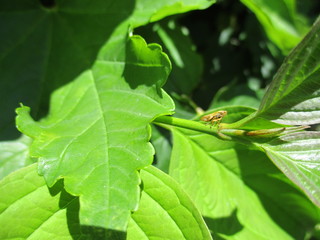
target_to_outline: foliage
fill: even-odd
[[[309,130],[307,125],[320,123],[320,88],[319,79],[320,19],[310,28],[307,19],[297,12],[294,0],[219,2],[205,0],[113,1],[30,1],[9,1],[1,4],[1,56],[0,63],[2,80],[0,90],[2,108],[0,154],[0,207],[1,239],[225,239],[320,239],[320,165],[319,161],[320,135],[318,131]],[[221,110],[229,112],[226,116],[213,123],[200,122],[201,116]],[[283,54],[287,54],[294,47],[270,82],[269,82]],[[16,109],[16,125],[22,136],[15,130],[13,111],[20,101],[20,107]],[[210,22],[206,17],[206,13],[217,18]],[[201,109],[208,106],[206,113]]]

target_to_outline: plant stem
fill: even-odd
[[[173,117],[169,116],[161,116],[152,121],[155,123],[168,129],[172,128],[170,126],[178,127],[192,130],[209,134],[213,135],[221,139],[226,140],[236,140],[232,138],[237,138],[238,142],[240,139],[246,139],[250,138],[252,139],[276,137],[281,135],[295,132],[303,130],[309,126],[282,127],[280,128],[267,129],[263,129],[250,131],[238,129],[232,129],[231,126],[235,126],[239,124],[229,124],[222,123],[214,126],[209,124],[205,124],[201,122],[183,119]],[[237,123],[241,122],[241,120],[237,122]],[[247,118],[247,120],[251,118]]]
[[[242,136],[246,133],[245,132],[244,130],[230,129],[225,129],[221,128],[222,124],[214,126],[190,120],[183,119],[167,116],[161,116],[152,121],[156,124],[161,125],[166,125],[184,128],[210,134],[225,140],[231,140],[230,136]]]
[[[172,126],[184,128],[188,129],[202,132],[211,134],[216,133],[217,133],[217,128],[215,127],[210,127],[203,124],[202,123],[190,120],[183,119],[167,116],[161,116],[157,118],[152,122],[156,123],[164,124]]]

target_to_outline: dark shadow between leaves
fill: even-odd
[[[125,240],[126,238],[126,232],[116,231],[117,230],[106,229],[98,227],[88,226],[81,226],[81,232],[83,233],[81,234],[86,236],[85,239],[100,240],[111,240],[109,239],[116,240]],[[73,238],[76,239],[80,239],[78,238]]]
[[[53,187],[49,188],[50,194],[54,196],[60,193],[59,207],[62,209],[66,208],[66,213],[67,223],[70,235],[73,239],[107,240],[111,239],[116,240],[126,240],[126,232],[119,231],[110,229],[106,229],[101,227],[89,226],[81,225],[79,218],[80,205],[79,198],[71,195],[65,191],[64,187],[63,180],[59,180]]]
[[[221,240],[225,239],[219,235],[221,234],[231,236],[241,231],[243,228],[242,224],[239,221],[237,217],[237,209],[234,209],[230,215],[230,216],[222,218],[212,218],[204,217],[204,219],[208,227],[209,228],[214,239]]]
[[[1,69],[0,96],[0,107],[2,111],[0,122],[0,140],[11,140],[17,138],[20,134],[15,127],[14,120],[15,114],[14,110],[21,102],[32,109],[31,114],[36,119],[40,119],[47,114],[50,96],[53,91],[73,80],[83,72],[91,67],[95,61],[98,53],[102,47],[110,37],[116,27],[131,15],[135,5],[135,0],[128,1],[124,0],[112,1],[96,0],[93,5],[82,1],[73,1],[66,4],[62,1],[52,1],[55,7],[49,8],[43,2],[51,1],[39,1],[31,6],[24,3],[19,4],[8,0],[3,7],[9,11],[3,13],[7,17],[0,27],[5,32],[11,33],[3,36],[3,51],[7,52],[6,46],[11,49],[4,59],[0,61]],[[12,14],[18,10],[20,14]],[[30,16],[30,11],[35,12]]]

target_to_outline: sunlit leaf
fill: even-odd
[[[21,1],[14,0],[10,1],[3,1],[0,6],[0,61],[1,75],[0,88],[0,107],[2,112],[0,120],[0,139],[19,137],[14,124],[14,110],[20,102],[31,107],[33,116],[39,118],[47,113],[48,103],[51,92],[57,88],[71,81],[93,65],[100,50],[108,40],[125,38],[124,31],[119,31],[120,35],[111,35],[120,27],[125,28],[141,26],[173,14],[181,13],[196,9],[204,9],[213,4],[215,0],[162,0],[158,1],[140,0],[120,0],[114,1],[96,0],[93,5],[91,0],[71,1],[43,1],[35,0]],[[115,48],[108,54],[112,55],[119,49]]]
[[[0,179],[1,179],[10,173],[23,167],[33,163],[34,161],[29,157],[28,153],[28,149],[32,141],[29,137],[25,136],[22,136],[22,137],[16,140],[12,141],[0,142]]]
[[[143,190],[141,198],[141,202],[139,210],[132,215],[132,219],[129,223],[128,234],[128,239],[136,240],[137,239],[146,240],[154,238],[163,239],[212,239],[208,230],[200,214],[191,201],[178,184],[173,179],[156,168],[150,167],[140,172],[143,183]]]
[[[320,154],[320,132],[302,132],[283,136],[268,143],[262,145],[270,159],[278,166],[285,175],[301,188],[316,205],[320,207],[320,164],[319,160]]]
[[[305,38],[291,53],[286,59],[269,87],[264,97],[256,115],[262,117],[269,119],[282,124],[301,125],[320,123],[320,83],[319,79],[320,75],[320,62],[319,58],[320,50],[320,19],[318,20]]]
[[[238,144],[234,142],[222,141],[213,136],[193,131],[189,131],[173,127],[173,147],[169,174],[176,179],[190,196],[200,210],[210,228],[217,238],[230,239],[302,239],[307,229],[313,228],[320,220],[320,210],[310,202],[307,197],[294,186],[271,162],[264,153],[253,147]],[[233,114],[231,107],[228,109],[231,113],[226,121],[236,120],[241,114],[240,108],[235,108],[239,115]],[[243,107],[243,115],[248,114]]]
[[[0,192],[1,196],[0,203],[0,222],[1,226],[0,237],[2,239],[69,239],[79,238],[82,234],[84,238],[86,235],[80,233],[79,228],[78,216],[79,203],[77,198],[71,196],[64,191],[62,182],[57,183],[50,191],[47,187],[43,178],[36,173],[37,164],[34,164],[17,171],[0,181]],[[73,219],[73,224],[68,226],[68,222],[66,216]]]
[[[189,197],[185,194],[177,183],[170,177],[156,169],[151,167],[141,171],[141,175],[144,185],[142,193],[142,198],[139,210],[132,216],[127,233],[118,231],[109,231],[106,229],[87,226],[81,226],[79,222],[79,199],[66,193],[63,187],[62,180],[55,184],[53,188],[48,189],[43,178],[36,173],[36,163],[17,171],[0,181],[0,221],[1,227],[0,238],[4,240],[15,239],[124,239],[132,240],[143,239],[151,239],[155,237],[165,238],[174,240],[177,239],[211,239],[210,234],[200,214],[195,208]],[[163,195],[168,196],[163,199]]]
[[[170,64],[165,54],[163,54],[159,45],[152,44],[147,46],[143,39],[137,36],[132,36],[128,41],[127,46],[114,61],[100,59],[91,71],[86,71],[76,80],[55,92],[52,98],[49,117],[40,122],[35,122],[29,117],[28,108],[24,107],[18,109],[17,124],[20,130],[34,139],[30,152],[31,156],[39,159],[39,172],[45,177],[47,184],[51,187],[59,178],[64,178],[65,187],[68,192],[76,196],[80,196],[80,222],[84,224],[120,230],[125,230],[131,211],[136,210],[138,205],[140,180],[138,176],[137,170],[151,164],[154,151],[149,142],[150,134],[148,123],[156,116],[162,114],[169,114],[173,109],[173,102],[161,88],[170,70]]]

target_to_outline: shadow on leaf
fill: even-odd
[[[304,195],[301,191],[297,189],[283,173],[269,160],[265,154],[259,151],[255,151],[237,150],[237,153],[241,170],[242,178],[246,185],[250,187],[257,195],[261,203],[268,214],[277,225],[289,234],[295,239],[303,239],[306,230],[312,229],[317,222],[318,210]],[[255,162],[251,160],[255,158]]]
[[[144,39],[139,36],[134,36],[129,38],[127,43],[126,50],[126,63],[123,75],[125,79],[133,90],[142,85],[151,86],[155,86],[158,94],[161,96],[161,92],[160,89],[164,84],[170,72],[171,68],[170,62],[167,56],[163,53],[160,45],[156,44],[149,44],[147,45]]]
[[[39,119],[47,114],[50,96],[53,91],[71,81],[84,71],[90,68],[96,60],[97,55],[102,47],[110,37],[114,30],[131,15],[136,2],[123,0],[113,1],[96,0],[94,5],[86,1],[71,1],[67,3],[63,1],[52,1],[53,3],[42,3],[47,1],[35,1],[30,6],[24,3],[6,2],[4,6],[6,19],[2,25],[3,31],[8,32],[1,42],[0,52],[10,50],[5,59],[0,61],[2,67],[0,89],[2,115],[0,121],[0,139],[15,139],[21,134],[15,129],[14,119],[15,115],[14,110],[20,102],[31,107],[34,119]],[[13,14],[16,10],[20,14]],[[48,8],[47,4],[54,6]]]
[[[239,221],[237,217],[237,210],[235,209],[230,215],[230,216],[222,218],[212,218],[204,217],[204,219],[208,227],[209,228],[214,239],[222,240],[224,238],[220,236],[220,234],[230,236],[234,235],[238,232],[240,232],[243,228],[242,224]]]
[[[49,189],[51,195],[54,196],[60,193],[59,207],[62,209],[66,208],[66,219],[69,231],[73,239],[84,239],[101,240],[106,239],[122,240],[126,239],[126,232],[117,231],[115,230],[107,229],[100,227],[80,225],[79,215],[80,207],[79,198],[71,195],[65,191],[64,187],[63,180],[59,180],[54,186]]]

